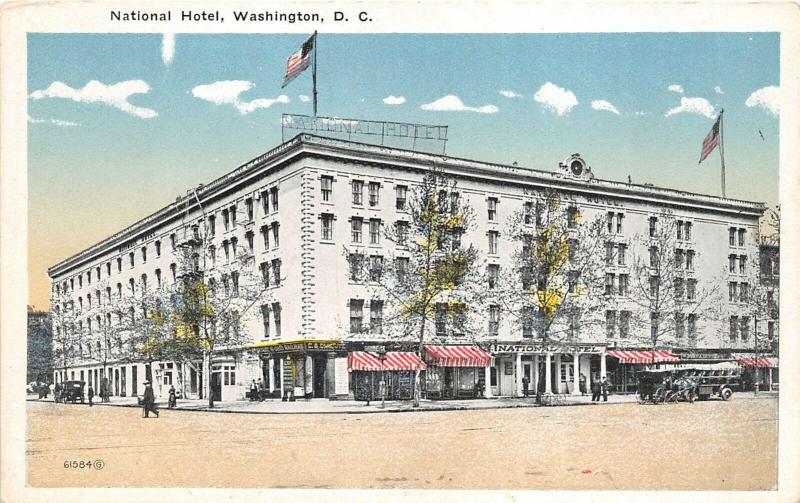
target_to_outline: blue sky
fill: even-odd
[[[725,148],[728,196],[777,204],[778,122],[773,86],[779,86],[779,35],[774,33],[622,34],[319,35],[318,44],[319,115],[442,124],[450,125],[449,155],[551,170],[568,155],[579,151],[601,179],[626,180],[719,195],[719,156],[715,151],[698,167],[701,142],[713,124],[712,111],[725,108]],[[311,104],[298,96],[311,94],[310,70],[281,90],[280,86],[287,57],[301,45],[306,35],[177,35],[170,63],[162,57],[162,36],[155,34],[28,34],[29,144],[28,152],[30,241],[32,297],[47,267],[165,205],[188,188],[213,179],[281,142],[280,113],[311,113]],[[620,113],[593,109],[592,101],[604,100]],[[460,102],[466,107],[492,112],[441,110]],[[382,101],[389,96],[404,97],[402,105],[387,105]],[[448,107],[420,108],[448,96]],[[268,107],[254,108],[256,99],[277,100]],[[687,110],[665,116],[684,99]],[[245,90],[233,98],[229,89],[237,86]],[[99,88],[83,89],[92,80],[102,83]],[[126,87],[143,92],[126,96]],[[499,91],[512,91],[514,98],[501,95]],[[247,103],[255,110],[241,113]],[[677,85],[682,93],[667,89]]]

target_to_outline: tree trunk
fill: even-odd
[[[412,405],[414,408],[419,407],[420,403],[421,389],[421,385],[420,370],[416,370],[415,374],[413,390],[413,400]],[[424,313],[421,323],[419,339],[419,353],[421,361],[424,357],[424,332],[427,318],[427,314]],[[427,313],[427,309],[423,312]]]
[[[204,361],[204,387],[207,394],[208,402],[208,408],[214,408],[214,402],[212,390],[212,365],[211,350],[206,350],[203,355]]]

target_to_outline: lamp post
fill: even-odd
[[[385,408],[386,385],[385,380],[385,376],[384,363],[386,359],[386,354],[385,347],[378,352],[378,357],[381,363],[381,380],[379,384],[379,389],[381,396],[381,404],[380,408]]]

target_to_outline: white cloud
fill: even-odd
[[[299,95],[298,97],[300,101],[305,103],[306,102],[310,101],[311,98],[309,96],[305,95]]]
[[[678,84],[672,84],[667,87],[668,90],[674,92],[682,94],[684,93],[684,90],[682,86]]]
[[[716,86],[715,85],[714,90],[717,94],[725,94],[722,90],[720,86]]]
[[[715,118],[716,116],[714,108],[708,100],[698,97],[692,98],[682,97],[680,105],[667,111],[665,117],[681,113],[691,113],[704,116],[711,119]]]
[[[518,93],[510,90],[501,90],[500,89],[499,94],[507,98],[521,98],[525,96],[523,95]]]
[[[447,95],[433,102],[422,105],[420,109],[434,111],[466,111],[491,114],[492,113],[496,113],[499,109],[493,105],[487,105],[479,107],[471,107],[464,105],[460,98],[454,95]]]
[[[58,126],[63,127],[70,127],[79,126],[80,124],[74,122],[57,119],[36,119],[29,116],[28,115],[27,119],[29,123],[36,124],[49,124]]]
[[[55,98],[70,99],[77,102],[105,104],[144,119],[152,118],[158,116],[157,112],[151,109],[135,106],[128,102],[130,96],[136,94],[145,94],[149,92],[150,88],[148,84],[141,80],[130,80],[108,85],[93,79],[80,89],[74,89],[59,81],[53,82],[47,89],[34,91],[30,96],[34,100],[45,98]]]
[[[572,108],[578,104],[575,94],[571,91],[560,87],[550,82],[548,82],[541,86],[534,96],[534,101],[541,103],[548,109],[556,113],[557,115],[562,116],[569,113]]]
[[[616,107],[608,101],[604,100],[592,100],[591,105],[592,109],[600,111],[608,111],[613,113],[620,116],[620,113]]]
[[[398,96],[396,97],[392,95],[391,95],[389,96],[388,96],[382,100],[384,104],[389,105],[400,105],[404,103],[405,103],[406,99],[402,96]]]
[[[218,105],[225,104],[233,105],[241,114],[246,114],[261,108],[268,108],[276,103],[289,103],[289,98],[285,95],[281,95],[274,99],[262,98],[244,102],[239,99],[240,94],[253,88],[254,84],[250,81],[237,80],[221,81],[197,86],[192,89],[192,96]]]
[[[775,116],[778,116],[780,107],[780,90],[778,86],[766,86],[755,91],[749,96],[745,102],[745,105],[749,107],[761,107],[767,110]]]
[[[169,65],[172,61],[174,57],[175,45],[175,33],[165,33],[162,37],[162,60],[164,64]]]

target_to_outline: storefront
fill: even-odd
[[[377,353],[361,351],[354,351],[349,353],[347,358],[348,370],[351,374],[351,388],[355,400],[369,401],[381,399],[381,382],[384,382],[386,400],[408,400],[413,398],[414,382],[414,376],[417,370],[423,371],[428,367],[417,355],[411,352],[383,352]]]
[[[489,385],[486,396],[524,396],[539,393],[579,394],[588,390],[588,383],[592,378],[599,379],[601,372],[605,372],[604,360],[605,345],[601,343],[571,344],[554,344],[507,342],[496,342],[488,348],[494,359],[489,369]]]
[[[325,340],[303,339],[292,341],[263,341],[249,347],[257,351],[261,360],[261,376],[265,389],[271,397],[290,400],[301,398],[348,398],[349,378],[347,370],[347,351],[345,345],[337,340]]]
[[[480,348],[473,346],[424,346],[424,358],[428,366],[425,383],[425,393],[427,398],[436,399],[475,398],[484,396],[486,369],[491,361],[491,356]]]
[[[637,372],[663,364],[674,364],[680,361],[679,357],[667,350],[648,350],[631,349],[627,350],[609,350],[607,355],[612,357],[608,363],[606,376],[610,386],[610,391],[617,393],[635,393],[637,389]]]
[[[742,382],[744,390],[751,391],[757,386],[760,391],[769,391],[778,389],[779,377],[779,361],[777,357],[771,356],[764,356],[752,354],[733,354],[736,364],[743,369]]]

